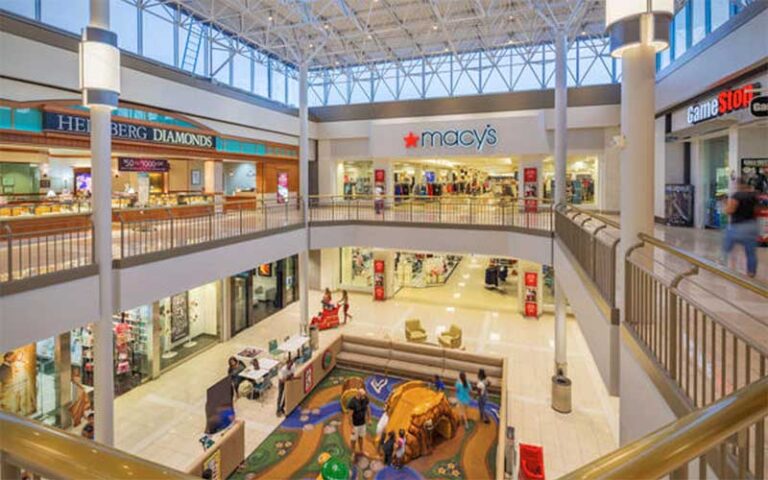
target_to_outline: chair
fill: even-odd
[[[405,324],[405,334],[407,341],[412,342],[421,343],[427,341],[427,336],[426,331],[421,324],[421,321],[418,319],[408,319]]]
[[[448,348],[457,348],[461,347],[462,341],[462,332],[461,328],[454,324],[452,324],[449,329],[449,330],[438,336],[438,340],[441,346]]]

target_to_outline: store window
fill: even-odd
[[[340,249],[341,261],[341,285],[348,288],[369,289],[373,287],[373,250],[359,247],[343,247]]]
[[[231,196],[237,195],[244,192],[248,192],[255,193],[257,180],[256,165],[252,162],[224,162],[224,180],[225,194]]]
[[[441,285],[445,285],[451,277],[462,258],[461,256],[446,254],[395,252],[395,273],[398,285],[403,287],[422,288]]]
[[[684,54],[687,49],[687,4],[674,16],[673,23],[674,28],[673,33],[673,55],[675,59],[679,58]]]
[[[704,211],[705,226],[710,228],[721,229],[727,225],[727,215],[724,208],[728,193],[729,182],[728,167],[728,137],[719,137],[714,139],[704,140],[701,144],[700,154],[703,161],[704,183]]]
[[[351,198],[357,196],[370,196],[373,192],[372,188],[373,178],[373,162],[369,161],[358,161],[356,162],[343,162],[341,165],[341,192],[345,198]]]
[[[730,16],[731,0],[711,0],[711,30],[714,31],[727,21]]]
[[[568,158],[566,169],[566,201],[571,204],[576,205],[592,205],[596,203],[596,191],[598,160],[597,156],[577,156]],[[554,161],[551,157],[544,160],[542,167],[543,173],[543,197],[546,199],[553,199],[555,184],[554,179]]]
[[[703,39],[706,35],[706,0],[690,0],[689,7],[691,9],[692,29],[692,45],[695,45]]]

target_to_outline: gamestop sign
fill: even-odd
[[[481,151],[487,147],[492,147],[496,146],[499,140],[497,130],[488,123],[484,128],[449,129],[433,130],[409,131],[403,138],[405,149],[438,149],[443,148],[454,149],[465,149],[475,151]]]
[[[714,97],[695,104],[688,107],[687,112],[687,120],[688,124],[695,124],[737,111],[748,108],[752,99],[756,96],[756,92],[760,87],[760,83],[757,82],[736,88],[724,90]]]

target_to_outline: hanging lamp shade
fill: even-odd
[[[645,44],[653,46],[657,52],[666,49],[669,44],[669,26],[674,13],[674,0],[606,0],[606,27],[610,35],[611,45],[611,55],[615,57],[621,57],[622,53],[632,47]]]
[[[83,30],[82,40],[79,47],[80,79],[80,88],[83,93],[83,105],[88,106],[99,106],[117,107],[118,99],[120,92],[120,54],[117,45],[117,37],[115,33],[108,30],[92,27],[88,27]]]

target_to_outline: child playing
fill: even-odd
[[[400,428],[399,432],[399,436],[396,442],[395,461],[395,465],[397,469],[401,469],[403,466],[403,461],[406,449],[406,445],[405,430]]]

